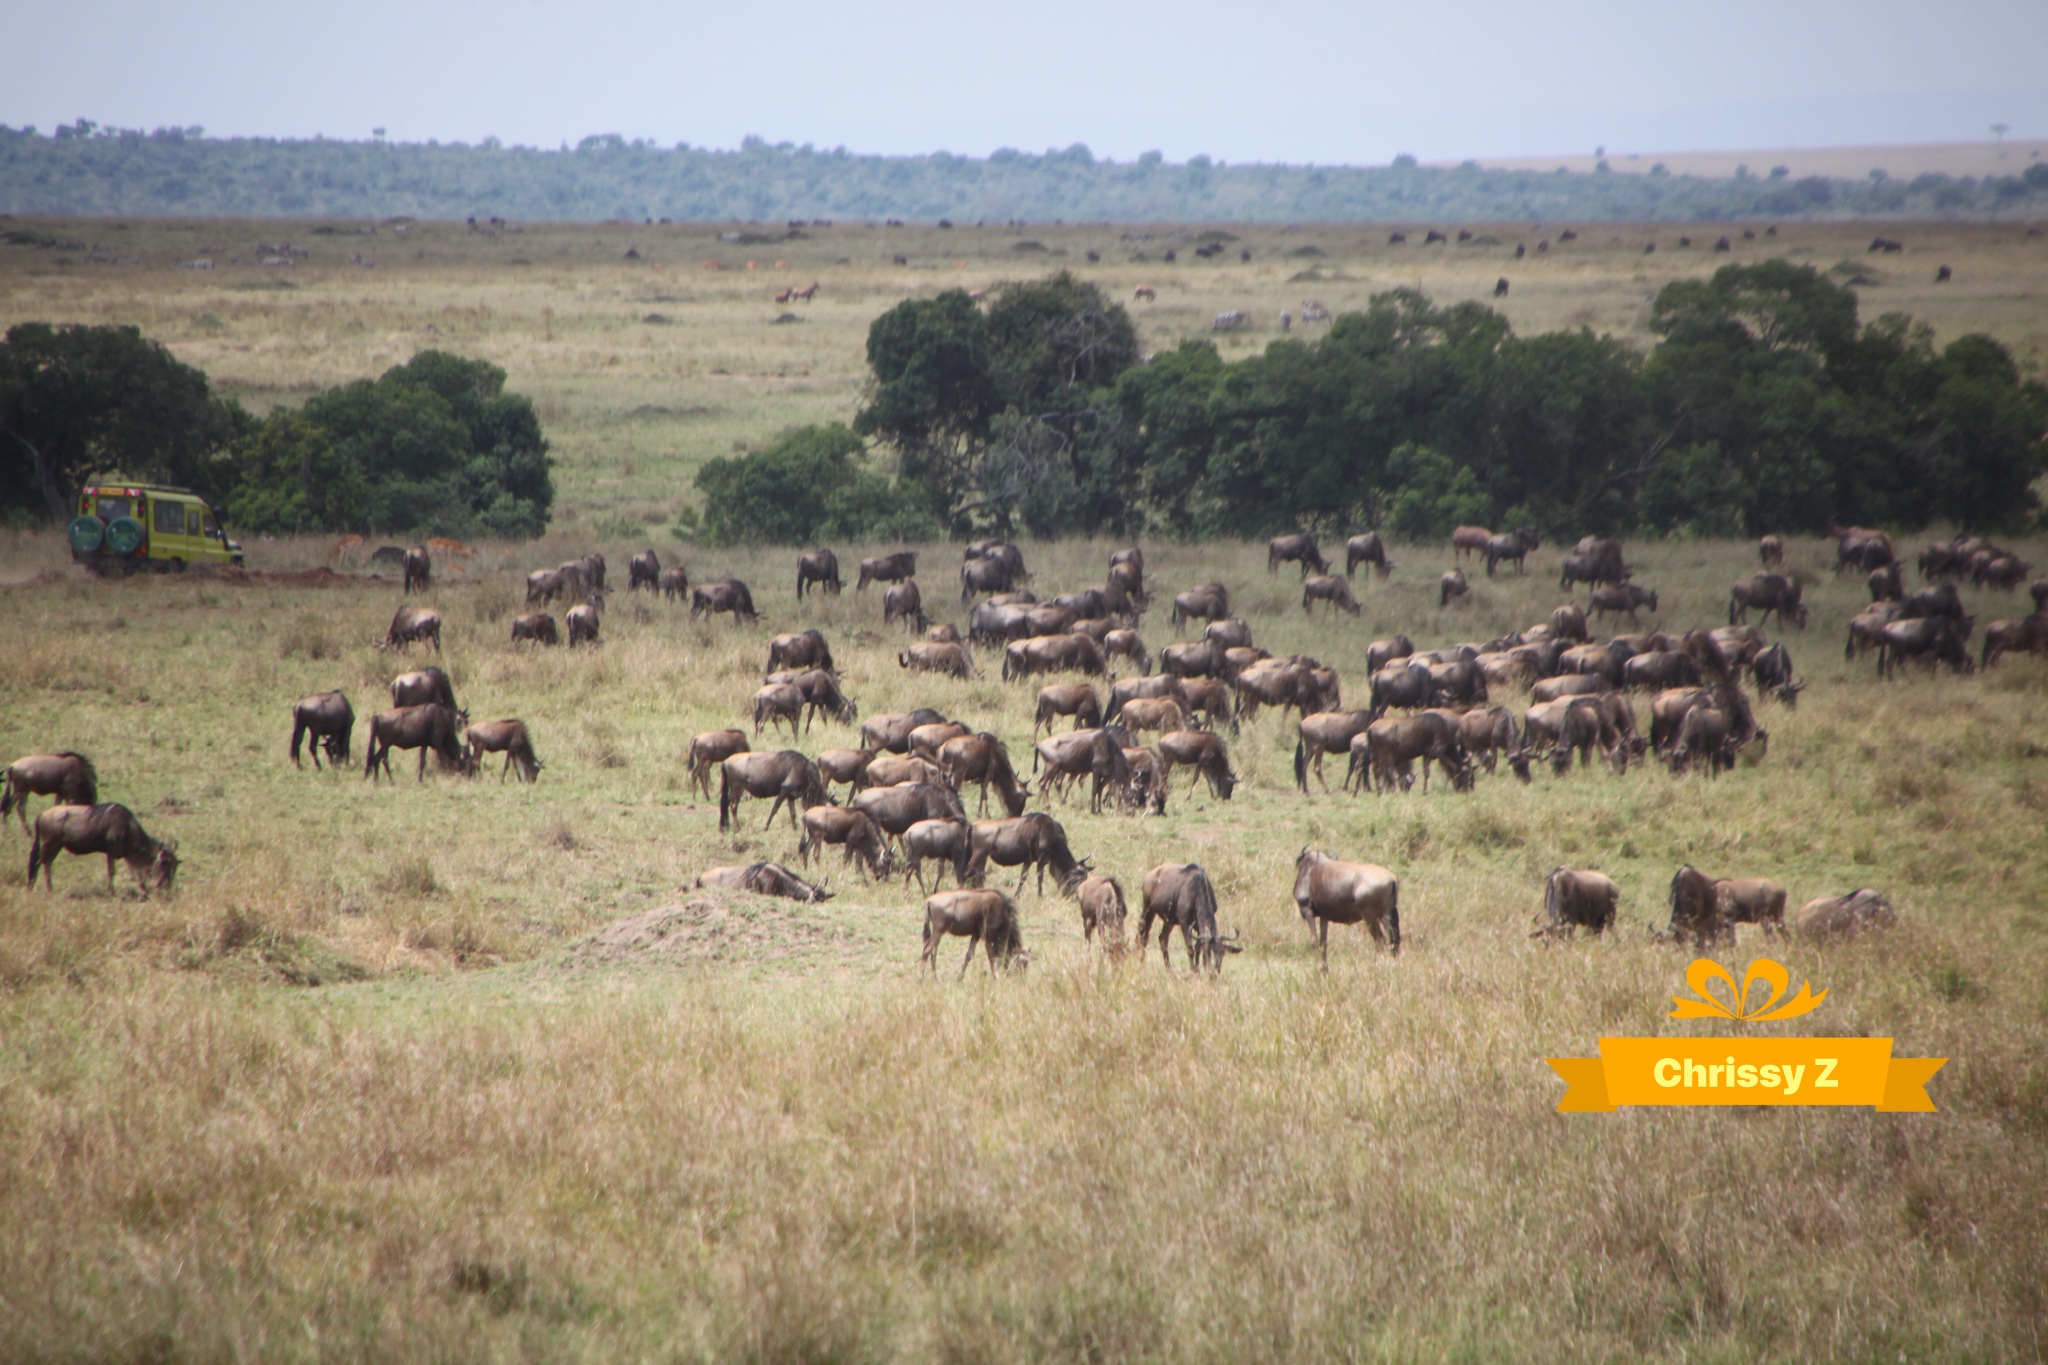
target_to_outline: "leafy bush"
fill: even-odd
[[[768,449],[738,457],[713,459],[699,472],[695,485],[707,495],[701,533],[714,543],[806,544],[833,537],[890,540],[930,538],[938,530],[919,487],[900,485],[866,467],[864,440],[843,424],[805,426],[787,434]]]

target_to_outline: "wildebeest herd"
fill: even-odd
[[[1618,777],[1655,758],[1675,773],[1717,774],[1767,755],[1763,705],[1794,706],[1802,689],[1786,646],[1765,637],[1764,624],[1806,628],[1802,581],[1785,571],[1781,538],[1763,537],[1760,572],[1731,586],[1726,626],[1642,630],[1638,613],[1659,613],[1658,592],[1636,583],[1618,540],[1587,536],[1562,557],[1560,587],[1589,586],[1587,606],[1567,599],[1541,620],[1495,637],[1422,652],[1398,633],[1369,644],[1363,704],[1346,708],[1338,672],[1305,653],[1278,657],[1256,645],[1225,584],[1205,582],[1170,597],[1173,628],[1200,622],[1200,637],[1150,650],[1139,631],[1151,599],[1140,548],[1111,555],[1102,584],[1040,598],[1015,544],[986,540],[967,547],[959,573],[967,630],[928,621],[912,550],[861,560],[855,592],[883,584],[882,623],[923,635],[895,652],[905,675],[986,676],[976,650],[998,652],[1004,682],[1080,674],[1037,687],[1028,774],[1000,738],[925,707],[860,720],[856,748],[754,750],[741,728],[697,734],[685,755],[690,784],[718,802],[720,831],[732,830],[745,799],[769,800],[766,828],[787,808],[804,875],[771,861],[707,870],[698,883],[814,902],[832,893],[806,879],[811,858],[837,845],[845,863],[880,884],[898,875],[925,890],[923,964],[947,936],[963,936],[995,966],[1028,962],[1012,894],[985,885],[991,865],[1079,902],[1085,938],[1125,951],[1126,889],[1075,851],[1055,809],[1075,801],[1084,782],[1091,814],[1165,815],[1178,768],[1222,802],[1241,784],[1226,740],[1268,707],[1296,715],[1295,787],[1329,791],[1324,758],[1344,755],[1346,792],[1401,794],[1436,768],[1452,794],[1502,770],[1526,784],[1541,761],[1557,776],[1600,765]],[[2010,592],[2031,567],[1979,537],[1928,546],[1918,559],[1927,587],[1908,592],[1889,536],[1863,528],[1833,528],[1837,570],[1865,573],[1873,602],[1850,626],[1848,658],[1875,650],[1881,677],[1917,658],[1965,673],[2015,651],[2048,654],[2048,579],[2032,582],[2033,614],[1989,624],[1974,662],[1957,582]],[[120,805],[100,804],[92,762],[70,752],[26,757],[6,769],[0,816],[39,793],[57,798],[33,827],[29,881],[61,850],[128,862],[148,890],[170,888],[178,858]],[[499,776],[535,782],[543,766],[520,719],[471,722],[444,670],[430,666],[392,679],[392,707],[369,718],[364,777],[389,776],[391,750],[418,750],[418,781],[432,752],[442,770],[475,776],[488,755],[504,755]],[[1326,967],[1330,924],[1359,924],[1391,954],[1401,949],[1400,879],[1385,867],[1304,846],[1297,859],[1293,898]],[[822,631],[809,629],[774,636],[751,708],[753,738],[780,723],[796,744],[821,717],[851,727],[859,718]],[[1215,970],[1242,942],[1222,932],[1219,889],[1198,863],[1163,863],[1137,877],[1140,952],[1158,922],[1162,957],[1176,928],[1191,968]],[[1713,878],[1686,866],[1672,878],[1665,938],[1706,946],[1731,940],[1737,924],[1787,928],[1785,888],[1765,878]],[[602,554],[529,573],[511,645],[554,646],[562,637],[544,607],[566,598],[568,644],[598,646],[606,588]],[[1358,565],[1386,579],[1394,567],[1377,532],[1350,537],[1340,578],[1308,533],[1274,538],[1267,567],[1299,566],[1306,610],[1319,601],[1355,617]],[[1621,890],[1599,871],[1558,866],[1546,880],[1538,938],[1602,932],[1616,924]],[[690,602],[690,614],[758,619],[749,586],[734,578],[696,585],[649,550],[630,559],[627,589]],[[351,764],[355,709],[338,689],[293,702],[289,758]],[[1893,907],[1874,890],[1810,901],[1789,927],[1819,937],[1887,926]],[[1541,541],[1534,531],[1458,527],[1452,551],[1522,575]],[[406,603],[379,647],[442,646],[439,613]],[[841,592],[837,554],[823,547],[797,558],[797,591]],[[1444,579],[1438,606],[1451,611],[1472,589],[1456,565]],[[1587,609],[1628,617],[1628,633],[1596,639]],[[424,556],[407,570],[406,593],[429,585]],[[1516,710],[1496,698],[1526,692],[1529,704]]]

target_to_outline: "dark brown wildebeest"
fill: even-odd
[[[539,569],[529,573],[526,578],[526,604],[530,606],[548,603],[564,591],[561,573],[554,569]]]
[[[1967,559],[1959,551],[1955,543],[1946,544],[1935,542],[1928,545],[1918,557],[1918,566],[1925,580],[1932,581],[1957,575],[1966,567]]]
[[[778,812],[787,803],[792,830],[799,828],[800,812],[829,801],[823,779],[815,762],[796,750],[773,752],[743,752],[729,756],[720,764],[721,778],[719,801],[721,833],[729,830],[741,799],[774,797],[764,828],[771,827]]]
[[[583,602],[571,607],[565,617],[568,647],[573,648],[581,644],[594,647],[599,642],[600,614],[593,602]]]
[[[734,628],[738,627],[743,616],[753,623],[759,620],[748,585],[734,577],[698,586],[691,591],[690,620],[702,615],[715,615],[728,612],[732,614]]]
[[[1410,657],[1374,672],[1369,679],[1368,711],[1371,719],[1377,720],[1390,708],[1418,709],[1429,705],[1435,687],[1428,665]]]
[[[901,619],[910,630],[922,632],[929,626],[929,620],[921,607],[921,593],[914,578],[897,583],[885,591],[883,621],[885,626]]]
[[[1006,748],[1000,739],[988,732],[953,737],[938,748],[936,760],[947,784],[960,793],[969,782],[980,787],[978,813],[986,813],[990,784],[994,785],[1008,815],[1014,817],[1023,815],[1027,795],[1019,783]]]
[[[968,561],[982,560],[1006,563],[1015,579],[1022,580],[1029,577],[1020,549],[1012,543],[992,538],[971,543],[963,549],[963,558]]]
[[[1024,614],[1026,627],[1025,638],[1066,634],[1080,617],[1071,607],[1049,603],[1025,607]]]
[[[460,709],[453,694],[452,681],[447,673],[438,667],[429,668],[400,675],[391,681],[390,690],[394,708],[438,703],[453,709]]]
[[[978,945],[984,947],[992,976],[1000,964],[1005,970],[1027,965],[1030,957],[1023,950],[1016,906],[1007,895],[995,889],[967,889],[935,894],[927,899],[920,964],[936,974],[936,955],[943,938],[952,934],[967,937],[969,944],[960,974],[963,978]]]
[[[555,646],[560,643],[555,620],[550,613],[536,612],[516,615],[511,624],[511,642],[516,644],[522,641],[528,641],[545,646]]]
[[[820,631],[814,628],[800,632],[777,635],[771,640],[765,672],[770,673],[785,669],[834,669],[834,664],[829,645]]]
[[[1584,610],[1575,603],[1568,603],[1555,608],[1551,614],[1549,624],[1552,635],[1558,639],[1583,643],[1591,638]]]
[[[783,866],[772,861],[748,865],[711,868],[699,875],[695,884],[699,889],[707,887],[740,890],[760,895],[789,899],[807,903],[816,903],[831,899],[833,893],[805,881]]]
[[[1817,898],[1803,905],[1793,919],[1794,929],[1801,937],[1813,940],[1852,938],[1864,933],[1889,929],[1896,923],[1896,913],[1887,899],[1871,889],[1861,888],[1846,896]]]
[[[941,818],[916,820],[902,833],[901,840],[905,853],[905,881],[916,880],[921,890],[926,890],[921,867],[926,860],[939,862],[940,868],[934,879],[934,888],[942,882],[947,866],[953,871],[957,887],[965,887],[967,864],[970,851],[971,825],[964,820]]]
[[[1460,741],[1464,746],[1470,760],[1483,764],[1489,774],[1496,770],[1497,754],[1517,751],[1521,742],[1513,713],[1503,705],[1484,709],[1476,708],[1454,716]]]
[[[860,747],[901,754],[909,752],[911,732],[920,726],[941,722],[947,719],[939,711],[926,707],[907,712],[872,716],[860,729]]]
[[[802,694],[804,700],[806,733],[819,714],[825,714],[842,724],[850,724],[857,718],[858,710],[855,700],[844,695],[834,674],[825,669],[813,668],[789,675],[787,680]]]
[[[1127,659],[1141,673],[1149,672],[1150,656],[1144,641],[1139,632],[1131,628],[1116,628],[1106,633],[1101,643],[1106,661],[1120,657]]]
[[[745,733],[735,728],[698,733],[692,740],[686,751],[685,759],[692,788],[702,790],[707,801],[713,798],[709,775],[713,766],[736,754],[749,752],[749,745]]]
[[[425,640],[432,642],[436,653],[442,652],[440,634],[442,622],[440,615],[434,610],[407,605],[399,608],[393,618],[385,639],[380,647],[385,650],[405,648],[416,641]]]
[[[1844,656],[1849,662],[1882,646],[1884,627],[1900,617],[1901,604],[1892,602],[1871,604],[1851,619]]]
[[[1249,624],[1239,617],[1231,617],[1218,621],[1210,621],[1203,631],[1203,640],[1213,641],[1224,648],[1249,647],[1253,644],[1252,633]]]
[[[1623,663],[1620,683],[1623,687],[1636,690],[1662,691],[1679,687],[1699,686],[1703,680],[1698,664],[1691,655],[1681,650],[1666,650],[1633,655]]]
[[[1276,572],[1282,562],[1297,562],[1305,578],[1309,573],[1326,574],[1328,566],[1313,537],[1302,532],[1273,538],[1269,543],[1268,573]]]
[[[1263,659],[1237,676],[1235,683],[1236,691],[1235,716],[1241,721],[1254,721],[1261,706],[1295,710],[1302,716],[1332,709],[1340,702],[1334,674],[1294,660]]]
[[[975,672],[972,656],[965,647],[957,643],[934,643],[926,641],[911,644],[907,650],[899,651],[899,666],[914,673],[940,673],[963,679],[971,678]]]
[[[1369,675],[1378,672],[1396,660],[1408,658],[1415,653],[1413,644],[1404,633],[1396,636],[1371,642],[1367,651],[1367,669]]]
[[[2035,607],[2035,615],[2048,615],[2048,578],[2033,580],[2029,587],[2029,591]]]
[[[1766,569],[1774,569],[1782,565],[1784,560],[1784,547],[1782,539],[1774,534],[1767,534],[1759,538],[1758,548],[1761,562]]]
[[[1971,673],[1975,668],[1964,647],[1970,627],[1944,615],[1890,621],[1882,627],[1878,661],[1879,678],[1900,670],[1908,659],[1926,658],[1931,671],[1936,671],[1941,663],[1947,663],[1957,673]]]
[[[1798,695],[1805,685],[1795,681],[1793,665],[1788,652],[1782,644],[1776,644],[1756,654],[1750,661],[1753,679],[1761,696],[1770,696],[1790,707],[1796,705]]]
[[[1467,557],[1484,553],[1493,534],[1489,528],[1471,525],[1455,527],[1451,538],[1455,560],[1461,560]]]
[[[1351,592],[1345,579],[1329,575],[1316,575],[1304,579],[1302,604],[1305,612],[1309,612],[1314,601],[1324,601],[1355,616],[1360,613],[1361,607]]]
[[[1748,621],[1748,613],[1753,608],[1761,611],[1759,625],[1766,623],[1774,612],[1779,616],[1781,625],[1787,620],[1800,629],[1804,629],[1808,618],[1802,599],[1803,589],[1797,580],[1784,575],[1759,571],[1749,581],[1732,584],[1729,611],[1729,625]]]
[[[603,594],[606,590],[606,561],[603,553],[594,551],[573,562],[579,564],[590,591],[596,594]]]
[[[906,549],[892,554],[865,559],[860,562],[856,592],[863,591],[871,582],[900,583],[915,576],[917,565],[918,552]]]
[[[1205,639],[1199,642],[1178,643],[1166,646],[1160,651],[1159,664],[1162,674],[1183,678],[1214,676],[1222,670],[1226,648],[1213,639]]]
[[[415,545],[405,552],[403,571],[404,575],[403,590],[408,595],[416,589],[424,593],[430,585],[432,563],[430,554],[424,546]]]
[[[1121,589],[1126,597],[1134,606],[1141,605],[1149,600],[1149,594],[1145,592],[1142,567],[1126,562],[1111,565],[1106,576],[1105,589],[1114,586]]]
[[[1631,583],[1593,589],[1588,598],[1596,617],[1612,614],[1626,614],[1633,626],[1637,623],[1637,611],[1646,608],[1654,614],[1659,611],[1658,592]]]
[[[878,881],[887,877],[890,867],[890,854],[875,824],[862,812],[827,804],[807,808],[802,814],[802,833],[799,844],[800,860],[807,870],[811,849],[822,844],[834,844],[843,847],[845,861],[863,867],[870,877]]]
[[[857,790],[868,784],[867,771],[875,756],[873,751],[865,749],[830,749],[819,752],[816,761],[829,790],[832,784],[845,784],[852,790]]]
[[[1612,585],[1622,583],[1632,576],[1624,563],[1620,541],[1611,538],[1586,537],[1565,557],[1561,566],[1560,586],[1569,591],[1578,581],[1596,585]]]
[[[1239,729],[1234,713],[1234,703],[1228,686],[1218,679],[1186,679],[1182,682],[1182,693],[1189,716],[1194,723],[1211,725],[1229,723],[1234,733]]]
[[[2048,653],[2048,615],[2037,614],[2014,620],[1995,620],[1985,628],[1980,667],[1987,668],[2006,652]]]
[[[1224,953],[1242,951],[1236,935],[1227,941],[1220,934],[1217,921],[1218,901],[1212,884],[1200,864],[1162,864],[1147,871],[1142,883],[1143,905],[1137,945],[1141,957],[1148,947],[1153,920],[1161,921],[1162,962],[1170,967],[1169,943],[1174,929],[1179,928],[1191,971],[1197,971],[1206,964],[1212,972],[1220,972]]]
[[[1163,816],[1167,813],[1168,790],[1163,762],[1154,750],[1140,746],[1125,746],[1122,751],[1129,770],[1129,778],[1124,788],[1125,805],[1141,814],[1148,813]]]
[[[1067,634],[1034,637],[1012,642],[1005,647],[1001,677],[1005,682],[1047,672],[1076,671],[1095,676],[1106,676],[1108,670],[1100,648],[1088,636]]]
[[[879,787],[871,787],[855,796],[849,803],[849,808],[862,811],[886,833],[900,840],[911,825],[921,820],[936,819],[966,820],[964,807],[957,794],[941,782]]]
[[[1075,592],[1056,595],[1047,601],[1044,605],[1063,607],[1073,612],[1075,620],[1088,619],[1103,617],[1109,609],[1102,590],[1097,588],[1090,588]]]
[[[526,727],[521,720],[509,718],[468,725],[463,736],[467,746],[465,765],[471,776],[478,774],[483,756],[488,753],[503,753],[505,757],[500,776],[501,784],[516,763],[521,783],[534,783],[544,765],[536,756]]]
[[[1126,798],[1132,777],[1123,739],[1128,734],[1119,727],[1100,729],[1080,729],[1050,736],[1034,746],[1034,770],[1045,769],[1039,781],[1040,801],[1050,804],[1053,787],[1070,790],[1073,780],[1085,775],[1092,779],[1091,810],[1100,814],[1103,793],[1112,792],[1120,799]]]
[[[152,889],[170,891],[179,863],[173,843],[162,843],[148,835],[129,808],[115,803],[96,804],[57,804],[40,812],[32,830],[27,885],[32,888],[40,869],[48,891],[54,892],[53,868],[55,855],[60,851],[79,856],[101,853],[106,857],[109,894],[113,891],[115,860],[125,861],[136,875],[145,899]]]
[[[1905,619],[1944,617],[1960,623],[1967,618],[1957,587],[1952,583],[1944,583],[1935,587],[1922,589],[1906,596],[1899,605],[1898,618]]]
[[[1005,560],[976,558],[963,562],[960,569],[962,604],[969,602],[975,594],[998,594],[1008,592],[1016,586],[1017,577]]]
[[[1522,526],[1504,535],[1490,536],[1484,548],[1488,576],[1493,578],[1498,562],[1513,560],[1518,574],[1525,572],[1525,557],[1540,546],[1540,536],[1534,527]]]
[[[1001,868],[1020,867],[1019,894],[1036,868],[1038,894],[1043,897],[1046,871],[1052,871],[1057,894],[1070,895],[1090,869],[1072,855],[1064,828],[1050,816],[1039,811],[1014,818],[975,821],[970,832],[969,882],[981,886],[991,863]]]
[[[1775,936],[1783,933],[1787,891],[1781,884],[1767,878],[1722,878],[1715,880],[1718,912],[1723,923],[1731,927],[1739,923],[1752,923],[1761,926],[1767,934]]]
[[[1872,601],[1902,601],[1905,595],[1900,564],[1895,562],[1870,572],[1866,580]]]
[[[1489,699],[1485,670],[1474,659],[1458,659],[1446,663],[1426,665],[1431,679],[1431,704],[1439,706],[1467,706],[1487,703]]]
[[[1441,609],[1453,601],[1463,601],[1469,593],[1469,584],[1461,568],[1454,568],[1442,575],[1439,580],[1440,592],[1439,605]]]
[[[822,547],[812,552],[798,556],[797,562],[796,598],[801,601],[810,585],[816,584],[836,597],[841,591],[842,586],[836,554],[829,548]]]
[[[1228,590],[1221,584],[1212,582],[1200,585],[1175,597],[1171,620],[1175,629],[1179,628],[1185,621],[1198,618],[1210,621],[1222,620],[1230,615]]]
[[[1715,881],[1689,865],[1683,865],[1676,872],[1671,883],[1669,896],[1670,918],[1665,936],[1683,944],[1690,942],[1702,949],[1735,942],[1734,929],[1722,919],[1719,895]]]
[[[1619,887],[1612,879],[1596,871],[1579,871],[1560,865],[1553,870],[1546,882],[1544,923],[1530,937],[1572,937],[1581,926],[1598,936],[1613,925],[1618,911]]]
[[[651,592],[659,592],[660,562],[656,552],[649,548],[630,558],[628,565],[628,592],[643,588]]]
[[[1410,763],[1420,759],[1425,793],[1432,761],[1442,767],[1455,790],[1469,790],[1473,784],[1473,771],[1456,723],[1441,712],[1426,712],[1417,716],[1377,719],[1351,741],[1345,788],[1362,793],[1369,782],[1377,791],[1407,790],[1411,784]]]
[[[681,565],[676,565],[662,571],[658,583],[664,601],[681,601],[687,599],[691,591],[689,578],[686,568]],[[776,866],[770,864],[756,866]]]
[[[1074,729],[1098,728],[1102,721],[1102,704],[1094,685],[1083,683],[1049,685],[1038,693],[1033,735],[1035,739],[1041,728],[1050,733],[1056,717],[1069,716],[1074,717]]]
[[[1851,568],[1867,571],[1895,561],[1896,556],[1890,536],[1880,530],[1858,527],[1840,528],[1831,518],[1826,533],[1837,540],[1836,572]]]
[[[427,756],[430,750],[439,756],[445,766],[460,769],[463,765],[459,736],[467,721],[466,715],[444,705],[428,704],[397,708],[380,713],[371,720],[368,737],[365,777],[375,781],[380,771],[386,777],[392,776],[389,756],[392,749],[419,749],[418,780],[423,782]]]
[[[303,736],[318,771],[321,767],[320,754],[323,747],[335,767],[350,761],[354,712],[345,694],[337,690],[300,698],[293,704],[293,730],[290,745],[290,754],[295,767],[301,767],[300,744]],[[96,797],[88,793],[81,798],[60,797],[70,804],[93,804]],[[9,798],[0,795],[0,819],[4,817]]]
[[[1121,565],[1128,565],[1135,569],[1142,575],[1144,568],[1144,557],[1142,549],[1136,545],[1111,553],[1107,566],[1112,570]]]
[[[2012,591],[2031,573],[2031,565],[2011,554],[1993,556],[1987,563],[1973,567],[1972,578],[1977,585],[2004,591]]]
[[[1320,944],[1323,971],[1328,971],[1328,931],[1331,924],[1365,924],[1375,943],[1385,946],[1397,957],[1400,949],[1400,926],[1398,906],[1398,880],[1388,869],[1376,864],[1344,861],[1305,847],[1297,857],[1293,895],[1299,915],[1309,926],[1312,938]]]
[[[1195,778],[1190,787],[1190,797],[1203,778],[1207,778],[1216,799],[1230,801],[1239,778],[1230,770],[1227,748],[1220,736],[1205,731],[1183,730],[1160,735],[1157,746],[1165,780],[1170,782],[1175,766],[1189,766],[1195,770]]]
[[[1092,944],[1097,931],[1102,933],[1104,950],[1112,957],[1119,957],[1125,952],[1125,930],[1127,907],[1121,886],[1114,877],[1101,874],[1091,874],[1082,880],[1076,890],[1084,931],[1084,942]]]
[[[1366,532],[1349,538],[1346,543],[1346,577],[1354,576],[1357,565],[1362,562],[1371,564],[1380,578],[1386,578],[1391,572],[1392,564],[1387,555],[1383,540],[1377,532]]]
[[[799,735],[804,706],[804,695],[794,684],[786,682],[771,682],[758,689],[751,702],[754,734],[758,736],[764,727],[780,721],[790,728],[793,742]]]
[[[1180,703],[1184,709],[1193,710],[1188,701],[1187,680],[1176,674],[1162,673],[1157,675],[1119,680],[1112,685],[1108,704],[1103,714],[1106,722],[1115,722],[1126,703],[1141,698],[1170,698]]]
[[[1619,685],[1623,666],[1629,654],[1625,646],[1617,648],[1614,641],[1604,644],[1593,644],[1574,646],[1561,652],[1556,660],[1559,674],[1591,674],[1599,676],[1609,688]]]
[[[26,832],[29,827],[26,815],[26,798],[30,795],[52,795],[59,805],[94,806],[97,802],[97,779],[95,767],[86,756],[73,750],[53,754],[24,756],[8,766],[0,790],[0,821],[12,810]],[[299,724],[298,707],[330,697],[341,698],[342,709],[347,710],[346,699],[338,692],[302,700],[295,708],[295,727]],[[342,729],[341,752],[346,760],[348,728]],[[297,764],[298,734],[295,730],[292,748],[294,760]],[[353,711],[348,713],[348,726],[353,726]],[[330,741],[330,757],[336,751]]]
[[[1720,772],[1734,768],[1736,748],[1729,717],[1711,701],[1693,706],[1687,711],[1672,743],[1664,755],[1673,773],[1684,772],[1698,760],[1705,759],[1709,777],[1717,777]]]

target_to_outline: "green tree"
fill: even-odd
[[[1394,531],[1414,541],[1444,540],[1458,524],[1483,524],[1492,509],[1471,469],[1426,446],[1406,444],[1391,452],[1387,473],[1393,490],[1387,520]]]
[[[902,486],[867,468],[863,438],[843,424],[805,426],[787,434],[766,450],[708,462],[697,476],[696,486],[707,495],[703,523],[706,536],[717,543],[807,544],[828,536],[918,539],[938,529],[917,488]]]

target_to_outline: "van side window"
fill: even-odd
[[[213,515],[209,512],[204,515],[203,520],[204,533],[208,536],[214,536],[218,534]]]
[[[154,529],[157,534],[166,535],[182,535],[184,530],[183,504],[164,500],[157,500],[154,507]]]
[[[185,510],[185,529],[184,534],[191,537],[197,537],[201,535],[201,520],[199,512],[196,508],[188,506]]]

